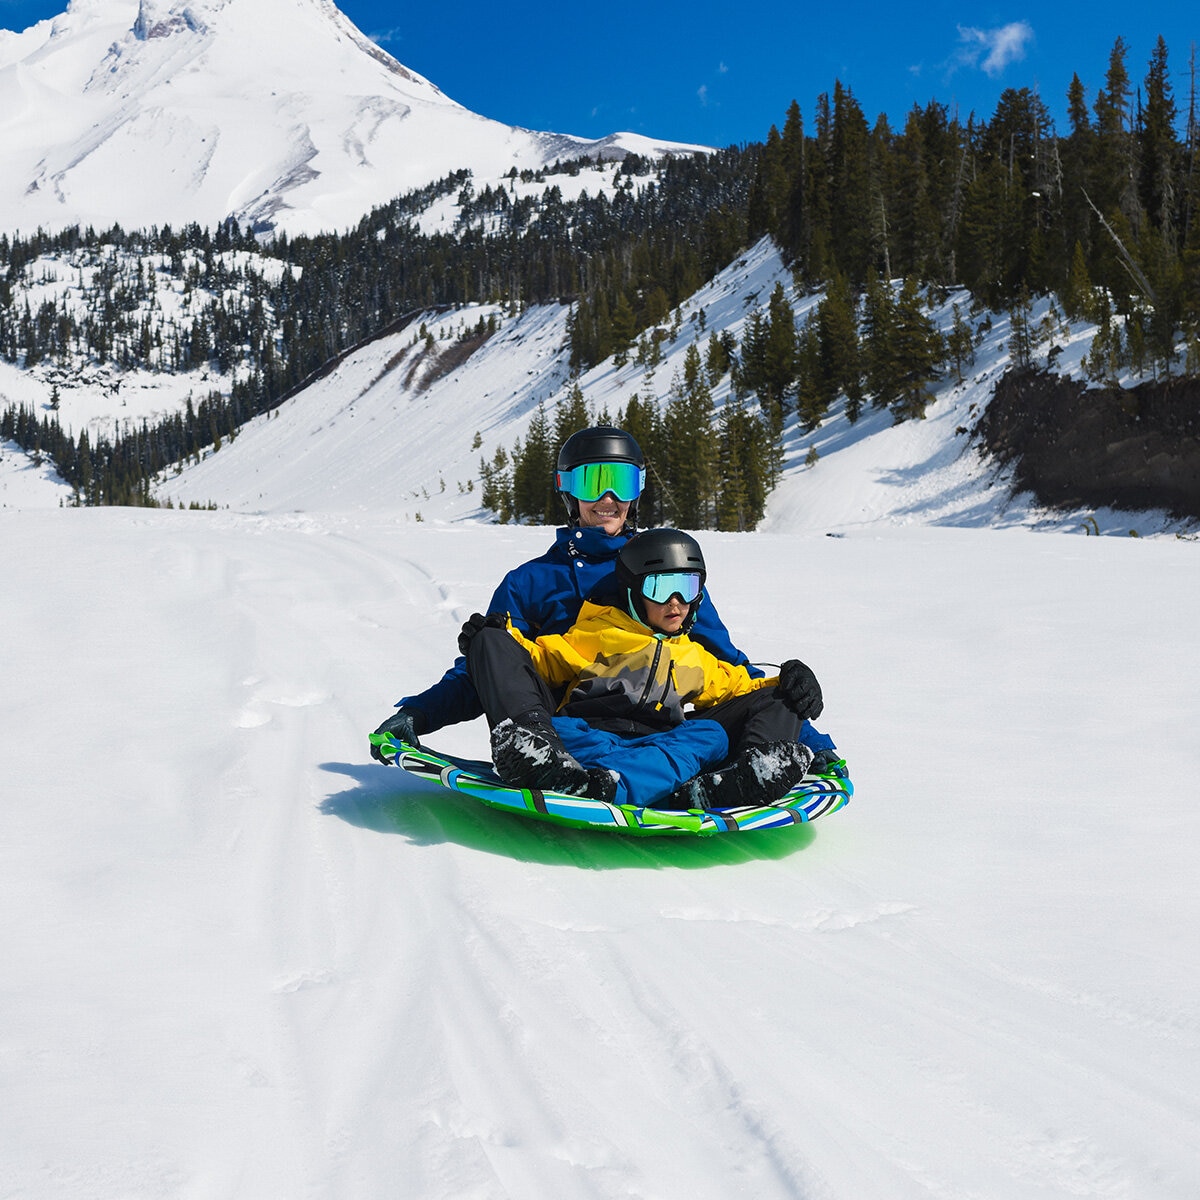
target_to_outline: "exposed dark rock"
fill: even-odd
[[[1047,507],[1089,506],[1128,509],[1164,509],[1179,516],[1200,516],[1200,379],[1188,378],[1139,385],[1135,388],[1088,388],[1084,383],[1043,371],[1009,371],[1003,376],[975,431],[987,451],[1003,462],[1015,465],[1015,488],[1032,492]]]

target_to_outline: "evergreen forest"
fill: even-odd
[[[1200,180],[1194,63],[1179,100],[1161,38],[1142,72],[1119,37],[1092,92],[1074,74],[1065,99],[1069,127],[1058,131],[1040,95],[1026,88],[1004,90],[991,117],[961,116],[937,101],[913,108],[896,127],[883,114],[870,121],[847,86],[838,81],[805,115],[795,101],[763,141],[655,163],[630,155],[617,168],[617,187],[564,200],[561,177],[601,168],[586,159],[519,176],[541,190],[483,186],[462,171],[374,210],[349,232],[290,238],[225,223],[217,228],[81,229],[0,236],[0,354],[9,363],[70,376],[87,364],[166,372],[233,371],[235,382],[168,419],[92,443],[63,432],[54,415],[11,404],[0,413],[0,437],[52,458],[83,504],[147,504],[155,474],[235,435],[245,420],[272,409],[349,351],[425,312],[482,302],[519,310],[547,302],[570,303],[570,366],[578,373],[608,358],[653,364],[684,300],[762,237],[772,237],[790,266],[797,293],[822,296],[801,326],[782,286],[751,316],[741,341],[700,331],[667,398],[633,395],[619,413],[589,413],[577,384],[536,415],[523,444],[497,448],[480,463],[484,502],[503,520],[558,520],[559,508],[549,485],[554,453],[564,436],[596,419],[622,423],[644,444],[652,467],[641,521],[731,529],[754,528],[781,467],[783,434],[790,421],[812,429],[841,397],[851,421],[868,405],[889,409],[897,421],[921,417],[935,381],[964,368],[987,312],[1012,315],[1014,367],[1028,366],[1044,332],[1030,327],[1032,299],[1051,295],[1057,314],[1098,324],[1087,372],[1107,382],[1123,371],[1200,374]],[[439,197],[455,197],[459,219],[452,233],[422,233],[416,217]],[[949,331],[935,327],[928,311],[953,289],[967,289],[971,302]],[[76,301],[38,287],[50,271],[73,273]],[[716,408],[712,394],[727,377],[729,401]]]

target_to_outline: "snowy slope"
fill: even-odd
[[[0,507],[21,509],[57,507],[71,502],[73,497],[72,489],[64,483],[51,463],[34,455],[28,454],[15,444],[0,440]]]
[[[536,306],[516,316],[497,306],[473,305],[454,312],[418,315],[407,329],[371,343],[270,415],[249,423],[218,452],[166,474],[155,491],[162,502],[210,504],[253,512],[398,508],[411,521],[453,522],[481,518],[478,487],[480,460],[523,437],[540,401],[550,413],[571,387],[566,339],[568,307]],[[942,380],[924,420],[893,425],[890,413],[867,409],[853,425],[837,407],[813,433],[788,428],[784,476],[769,501],[763,530],[835,532],[882,523],[1033,528],[1143,535],[1191,533],[1195,520],[1173,520],[1158,512],[1130,513],[1088,509],[1048,512],[1010,491],[1008,476],[981,454],[969,434],[1008,364],[1009,319],[995,313],[963,381]],[[741,341],[748,318],[766,304],[777,282],[788,288],[798,323],[803,322],[821,297],[797,293],[776,249],[764,239],[683,304],[656,367],[601,363],[578,379],[592,413],[615,415],[634,393],[664,405],[689,347],[723,331]],[[229,383],[206,372],[126,374],[91,368],[69,376],[39,366],[27,372],[0,362],[0,403],[23,403],[48,416],[51,386],[61,388],[60,419],[71,430],[87,427],[95,437],[175,409]],[[65,490],[51,479],[40,488],[16,454],[0,461],[0,505],[7,476],[21,470],[23,506],[58,506]],[[429,367],[442,355],[452,355],[463,336],[493,317],[500,331],[463,362],[429,382]],[[1095,328],[1079,323],[1061,341],[1057,369],[1077,373]],[[957,292],[934,315],[948,328],[955,304],[965,313],[970,300]],[[713,391],[718,408],[731,393],[728,374]],[[421,328],[433,336],[436,350],[426,353]],[[52,275],[63,268],[47,262],[37,269]],[[814,447],[819,461],[806,465]]]
[[[73,0],[64,14],[18,33],[0,30],[0,229],[12,232],[84,224],[132,228],[194,221],[210,227],[227,217],[293,233],[348,227],[374,206],[464,167],[481,180],[496,180],[513,167],[535,169],[563,157],[698,150],[622,133],[597,141],[510,127],[470,112],[371,42],[328,0]]]
[[[1193,852],[1200,834],[1195,542],[875,524],[833,539],[809,534],[704,535],[715,596],[742,646],[757,659],[801,652],[826,683],[825,726],[849,755],[859,791],[850,807],[807,829],[665,845],[540,827],[412,781],[367,759],[365,736],[400,691],[432,682],[451,656],[457,627],[506,568],[545,546],[546,530],[413,524],[382,506],[364,514],[0,510],[4,644],[0,718],[0,962],[0,1107],[5,1111],[0,1195],[35,1200],[411,1197],[894,1200],[1192,1200],[1200,1190],[1200,971],[1192,949],[1200,908]],[[479,724],[443,732],[436,744],[473,752],[486,744]]]
[[[566,347],[567,307],[532,308],[516,319],[487,306],[472,306],[452,315],[427,319],[443,350],[450,348],[461,330],[494,313],[502,318],[501,331],[457,369],[421,391],[410,371],[416,353],[412,328],[366,347],[271,416],[251,422],[231,445],[163,481],[157,493],[165,501],[219,505],[248,511],[401,508],[409,519],[455,521],[480,517],[478,492],[461,490],[479,477],[479,460],[522,437],[541,400],[550,412],[571,386]],[[801,436],[792,425],[783,479],[769,501],[764,530],[833,532],[883,523],[1034,527],[1082,532],[1089,517],[1102,532],[1185,533],[1197,523],[1171,520],[1160,513],[1120,513],[1091,509],[1054,513],[1036,509],[1028,495],[1012,497],[1006,479],[961,430],[970,430],[1008,363],[1008,319],[997,316],[963,384],[943,380],[925,419],[893,426],[891,413],[869,410],[853,425],[837,410],[813,433]],[[609,359],[578,379],[592,412],[615,415],[635,392],[664,404],[689,346],[725,329],[741,340],[745,323],[781,280],[790,289],[790,274],[767,239],[684,303],[678,335],[666,342],[662,363],[649,372],[632,360],[619,369]],[[1058,361],[1061,371],[1076,370],[1093,331],[1084,325],[1073,331]],[[792,295],[797,318],[801,322],[821,297]],[[962,294],[949,298],[938,318],[948,323],[953,304],[968,305]],[[729,376],[713,392],[718,407],[729,396]],[[804,463],[812,445],[821,457],[812,468]]]

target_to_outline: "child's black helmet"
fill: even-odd
[[[677,593],[691,608],[681,632],[687,633],[695,622],[706,579],[706,567],[701,549],[697,541],[687,533],[673,528],[659,528],[638,533],[617,553],[616,574],[625,596],[628,610],[640,623],[648,624],[643,602],[649,593],[645,590],[647,577],[655,576],[662,585],[660,603]]]
[[[597,426],[579,431],[567,438],[559,452],[554,479],[554,487],[562,496],[571,525],[577,524],[579,517],[578,499],[599,499],[603,492],[595,496],[577,494],[582,490],[571,476],[577,469],[595,464],[621,464],[634,468],[628,475],[627,489],[617,488],[613,489],[619,500],[631,502],[627,518],[627,529],[636,529],[637,500],[645,481],[645,458],[637,442],[628,432],[611,426]]]

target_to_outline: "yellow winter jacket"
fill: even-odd
[[[652,631],[619,608],[585,601],[576,622],[565,634],[528,639],[509,623],[509,632],[530,653],[538,673],[554,688],[566,687],[558,713],[604,723],[605,719],[627,720],[656,729],[673,727],[684,720],[684,705],[691,702],[698,710],[776,683],[778,678],[752,678],[744,667],[723,662],[684,634],[672,637]]]

